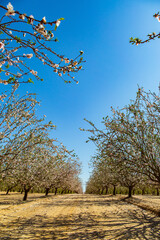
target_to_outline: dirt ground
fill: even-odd
[[[16,193],[12,193],[7,196],[3,193],[0,193],[0,240],[13,240],[17,239],[24,240],[26,239],[31,240],[48,239],[46,240],[57,239],[64,239],[73,240],[77,239],[94,240],[102,239],[111,240],[115,239],[124,240],[135,239],[160,240],[160,217],[157,216],[132,204],[122,201],[116,197],[111,196],[79,195],[73,194],[71,195],[55,196],[51,194],[46,198],[40,194],[30,194],[28,201],[24,203],[21,200],[23,195]],[[152,204],[160,204],[160,198],[152,197],[153,200]],[[148,197],[146,201],[150,202]]]

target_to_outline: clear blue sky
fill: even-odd
[[[135,97],[137,89],[137,85],[142,86],[147,90],[157,91],[160,78],[160,40],[153,41],[148,44],[137,46],[133,46],[128,43],[131,36],[136,37],[143,38],[149,33],[154,31],[159,33],[160,24],[152,17],[154,13],[160,11],[160,2],[157,0],[136,0],[132,1],[126,0],[83,0],[79,1],[71,0],[67,1],[39,0],[10,0],[15,9],[28,14],[33,14],[35,18],[40,19],[45,16],[50,21],[61,17],[65,18],[56,32],[59,42],[53,45],[59,52],[71,57],[76,56],[79,50],[83,50],[86,62],[84,65],[85,70],[78,74],[79,85],[75,84],[67,85],[62,82],[60,78],[50,71],[50,68],[46,68],[45,72],[41,70],[41,66],[37,66],[37,70],[41,76],[45,78],[45,82],[38,82],[20,87],[19,91],[23,92],[27,90],[31,92],[36,92],[41,103],[39,114],[46,114],[48,122],[50,120],[57,125],[57,130],[51,134],[60,140],[70,149],[74,149],[78,155],[82,163],[82,173],[81,175],[84,185],[88,178],[90,170],[88,166],[90,156],[94,154],[95,148],[92,143],[85,144],[88,135],[84,132],[79,131],[79,127],[86,128],[88,127],[83,118],[91,120],[100,127],[100,123],[103,116],[110,114],[110,106],[117,107],[122,107]],[[1,4],[6,5],[10,1],[2,0]]]

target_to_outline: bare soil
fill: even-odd
[[[51,194],[46,198],[41,194],[30,194],[27,202],[22,202],[22,195],[17,193],[10,193],[7,197],[4,193],[0,193],[0,240],[13,240],[17,239],[22,240],[36,240],[43,239],[48,240],[55,239],[82,240],[80,239],[91,240],[97,240],[101,239],[110,240],[116,239],[123,240],[135,239],[160,240],[160,218],[154,214],[139,207],[122,200],[119,197],[90,195],[77,195],[77,194],[58,196]],[[147,201],[144,204],[153,205],[160,208],[160,197],[148,197],[139,197],[139,202]]]

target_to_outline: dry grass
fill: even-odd
[[[122,240],[135,239],[160,240],[160,218],[151,213],[136,206],[120,200],[119,197],[107,196],[85,195],[71,195],[57,196],[51,195],[45,199],[42,194],[30,194],[28,200],[25,204],[21,200],[23,195],[14,193],[7,196],[0,194],[0,240],[13,240],[17,239],[22,240],[26,239],[31,240],[48,239],[46,240],[57,239],[79,240],[83,239],[87,240],[104,239],[108,240],[117,239]],[[158,206],[160,199],[153,198],[152,202]],[[146,201],[150,202],[148,197]]]

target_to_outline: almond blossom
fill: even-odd
[[[0,49],[4,50],[4,46],[5,46],[3,42],[0,42]]]
[[[30,59],[33,57],[33,54],[26,54],[25,56]]]
[[[56,26],[59,27],[59,26],[61,22],[62,21],[58,20],[56,22]]]
[[[7,10],[6,16],[15,16],[15,12],[11,3],[9,2],[7,6],[8,12]]]

